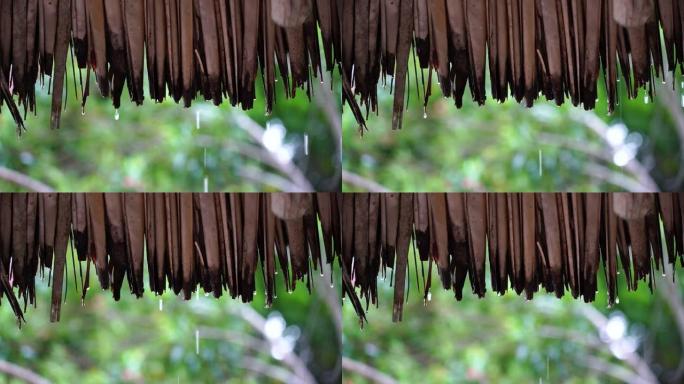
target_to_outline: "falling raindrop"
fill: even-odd
[[[309,138],[308,134],[305,134],[304,137],[304,148],[305,156],[309,156]]]
[[[159,300],[159,310],[160,312],[163,311],[163,300],[161,297]]]
[[[684,95],[681,96],[681,102],[683,108],[684,106]]]
[[[539,176],[542,177],[543,173],[543,166],[542,151],[543,150],[539,149],[539,154],[538,152],[539,158]]]
[[[195,331],[195,351],[198,356],[199,354],[199,331],[197,328]]]
[[[200,126],[201,114],[199,110],[197,110],[196,113],[196,129],[199,130],[201,125]]]
[[[204,192],[207,193],[209,192],[209,180],[208,176],[205,176],[204,179]]]
[[[644,102],[645,104],[649,104],[649,97],[650,96],[646,95],[644,97]]]
[[[115,111],[115,116],[114,116],[116,121],[119,121],[120,117],[120,113],[118,107]]]

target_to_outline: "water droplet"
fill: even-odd
[[[163,300],[161,297],[159,300],[159,310],[160,312],[163,311]]]
[[[308,156],[309,154],[309,138],[308,134],[305,134],[304,137],[304,148],[305,156]]]
[[[539,176],[542,177],[543,175],[543,164],[542,151],[543,150],[539,149]]]
[[[83,105],[81,108],[81,115],[84,116],[86,115],[85,107]]]
[[[427,297],[427,301],[430,302],[432,298],[432,296],[431,292],[428,292]]]
[[[199,354],[199,331],[197,328],[195,331],[195,351],[198,356]]]
[[[646,95],[644,97],[644,102],[645,104],[649,104],[649,97],[650,96]]]
[[[619,297],[616,297],[615,302],[617,304],[621,303],[620,302],[620,301]]]
[[[199,130],[201,125],[201,113],[198,109],[196,112],[196,129]]]
[[[324,275],[321,271],[320,276],[320,277],[324,277]]]
[[[274,270],[274,274],[277,275],[280,273],[276,270],[275,272]]]
[[[116,109],[115,112],[115,121],[119,121],[120,117],[120,114],[119,109]]]
[[[330,286],[330,288],[334,288],[334,283],[331,283]]]
[[[209,180],[208,176],[205,176],[204,179],[204,192],[207,193],[209,192]]]
[[[684,106],[684,95],[681,96],[681,102],[683,108]]]
[[[666,277],[666,273],[663,272],[661,275],[662,277]]]

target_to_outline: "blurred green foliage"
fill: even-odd
[[[582,312],[591,307],[610,319],[613,315],[626,320],[625,341],[635,337],[639,344],[637,352],[664,384],[684,356],[682,336],[678,334],[673,310],[658,292],[651,294],[646,283],[641,281],[637,292],[627,292],[623,275],[618,276],[619,303],[611,308],[607,307],[606,288],[602,270],[599,274],[599,286],[596,300],[592,305],[573,299],[568,292],[561,300],[544,292],[538,292],[530,302],[510,291],[501,297],[494,294],[487,276],[488,295],[480,300],[473,294],[465,292],[462,302],[457,302],[451,293],[442,289],[434,273],[429,301],[424,301],[422,289],[418,289],[415,271],[410,261],[408,280],[409,291],[403,311],[403,322],[392,323],[393,289],[390,285],[390,270],[386,279],[378,281],[378,309],[371,305],[367,313],[368,322],[363,329],[359,327],[357,317],[351,305],[343,304],[344,334],[343,338],[344,356],[369,365],[403,383],[615,383],[623,382],[587,366],[598,361],[611,364],[611,368],[631,369],[627,362],[616,357],[608,344],[602,343],[601,334]],[[365,377],[345,370],[344,383],[365,383]],[[680,269],[677,276],[677,289],[684,294],[683,274]]]
[[[272,357],[268,350],[251,349],[250,340],[264,340],[260,333],[238,314],[242,306],[250,306],[263,316],[282,316],[288,327],[297,327],[300,333],[295,346],[296,353],[306,362],[308,370],[322,383],[339,383],[341,373],[340,360],[341,349],[330,307],[317,291],[329,284],[329,277],[318,277],[318,272],[313,273],[315,283],[312,295],[308,293],[304,283],[299,283],[293,294],[286,294],[281,274],[276,277],[277,296],[271,308],[265,308],[264,285],[259,272],[254,302],[246,305],[225,295],[218,299],[199,293],[187,302],[169,292],[159,297],[147,291],[140,300],[124,290],[120,302],[114,302],[110,291],[102,291],[91,275],[91,286],[82,307],[80,303],[80,277],[77,291],[69,254],[66,302],[62,306],[60,323],[49,323],[51,288],[47,287],[49,269],[43,280],[37,281],[37,306],[24,315],[28,321],[19,328],[9,305],[0,305],[0,359],[31,370],[56,383],[104,383],[137,382],[196,383],[226,382],[237,383],[277,382],[262,373],[247,369],[248,359],[283,368],[283,364]],[[230,333],[233,338],[244,336],[240,341],[208,335]],[[199,351],[196,355],[196,330],[200,330]],[[0,383],[15,383],[0,374]]]
[[[47,94],[47,78],[45,87],[37,90],[36,115],[29,115],[26,120],[27,131],[17,137],[14,121],[5,106],[0,117],[0,165],[27,175],[60,191],[203,191],[205,176],[209,178],[209,190],[239,192],[274,190],[272,186],[263,183],[258,174],[250,179],[242,176],[241,171],[250,166],[262,170],[270,169],[256,160],[241,156],[238,151],[241,146],[256,145],[244,131],[235,125],[235,116],[246,115],[263,127],[270,123],[282,123],[288,131],[284,141],[295,148],[293,160],[317,190],[339,190],[339,139],[330,126],[329,117],[308,98],[304,90],[299,89],[294,99],[286,99],[282,87],[277,86],[276,104],[271,115],[266,117],[262,82],[256,82],[257,96],[252,110],[244,111],[225,102],[219,107],[199,99],[188,110],[168,99],[161,104],[148,98],[140,108],[129,101],[125,88],[118,120],[110,100],[101,97],[93,80],[84,116],[68,70],[67,99],[59,131],[50,130],[51,96]],[[329,79],[320,87],[314,78],[315,92],[330,92]],[[18,187],[0,181],[0,190],[13,192]],[[304,134],[309,136],[309,156],[304,155]],[[196,115],[200,112],[200,129],[196,129]]]
[[[424,112],[422,105],[423,89],[416,85],[411,69],[409,104],[404,114],[403,130],[391,131],[393,94],[389,94],[389,87],[379,87],[378,115],[371,114],[367,120],[368,129],[361,138],[358,125],[348,107],[343,112],[344,170],[376,182],[393,191],[469,191],[476,190],[499,191],[612,191],[623,189],[586,171],[598,160],[565,144],[570,143],[588,150],[598,150],[610,158],[614,155],[604,141],[577,120],[585,111],[566,102],[562,107],[540,99],[531,110],[511,100],[501,104],[490,99],[484,107],[474,104],[466,90],[463,109],[458,110],[452,100],[443,98],[436,82],[432,87],[432,96]],[[646,99],[643,90],[635,100],[628,100],[621,81],[619,104],[612,115],[608,116],[605,89],[600,85],[597,105],[594,113],[609,126],[624,124],[628,130],[626,139],[640,144],[635,158],[646,168],[661,190],[679,190],[684,185],[678,176],[682,151],[677,129],[669,109],[664,106],[657,93],[672,92],[671,85],[656,86],[656,102]],[[602,164],[618,175],[624,175],[621,168],[609,161]],[[363,186],[345,183],[344,191],[363,191]],[[539,161],[541,151],[543,169],[540,176]]]

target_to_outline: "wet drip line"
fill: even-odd
[[[0,302],[7,300],[21,325],[27,304],[35,305],[35,275],[47,276],[52,292],[51,321],[59,321],[62,297],[69,282],[67,267],[67,248],[71,245],[73,283],[83,300],[90,286],[90,270],[94,270],[101,287],[111,291],[115,300],[120,300],[122,288],[126,282],[132,296],[141,297],[145,291],[144,268],[148,271],[147,289],[159,296],[159,311],[163,309],[162,296],[167,289],[188,300],[200,289],[217,298],[225,293],[244,302],[252,302],[255,294],[255,277],[258,273],[264,278],[266,306],[270,306],[275,296],[275,276],[280,268],[287,291],[293,291],[300,280],[311,293],[310,268],[317,270],[325,263],[332,264],[339,253],[339,195],[331,193],[302,194],[260,193],[241,194],[197,193],[112,193],[34,194],[0,194]]]
[[[35,112],[35,84],[45,84],[45,77],[49,77],[52,104],[51,127],[59,128],[67,70],[67,56],[72,56],[72,81],[76,87],[75,73],[79,72],[80,96],[83,110],[90,91],[91,72],[102,96],[111,98],[114,106],[118,110],[125,87],[133,103],[141,105],[146,95],[157,103],[169,97],[188,108],[195,99],[211,100],[216,106],[226,101],[247,110],[254,107],[257,75],[263,80],[266,113],[270,114],[274,104],[276,76],[281,76],[286,98],[293,98],[297,89],[304,90],[310,99],[312,78],[323,79],[322,56],[326,62],[326,70],[331,72],[339,54],[335,41],[339,41],[339,27],[336,5],[328,0],[96,0],[3,0],[0,6],[0,110],[5,103],[14,119],[20,133],[23,128],[23,119],[28,112]],[[319,34],[323,45],[319,48]],[[82,70],[86,72],[84,82]]]
[[[444,97],[451,98],[457,108],[461,108],[467,88],[474,102],[482,106],[489,97],[501,103],[511,98],[530,107],[541,97],[560,105],[568,101],[589,110],[595,108],[599,81],[605,87],[609,114],[619,105],[618,84],[621,76],[628,98],[633,99],[644,89],[647,102],[654,99],[654,83],[664,81],[668,70],[674,75],[684,62],[684,5],[679,1],[627,0],[435,0],[359,1],[343,1],[341,14],[341,42],[344,97],[363,132],[366,116],[378,109],[378,84],[393,84],[389,91],[394,93],[392,128],[401,130],[411,63],[421,69],[421,84],[414,74],[419,96],[424,95],[424,107],[431,93],[433,71]],[[423,76],[423,70],[428,70],[428,81]]]
[[[646,282],[651,292],[655,287],[655,273],[665,273],[665,263],[684,265],[684,195],[679,193],[637,194],[625,193],[589,194],[581,193],[446,193],[343,194],[342,203],[342,247],[341,260],[344,277],[354,288],[353,306],[362,320],[370,304],[378,306],[378,280],[390,276],[389,286],[394,290],[393,319],[398,322],[402,319],[407,281],[413,274],[426,304],[430,300],[433,264],[443,288],[452,291],[457,300],[463,300],[463,291],[468,281],[474,296],[484,298],[488,286],[501,296],[510,290],[531,300],[538,291],[544,290],[560,298],[569,292],[573,298],[593,302],[597,293],[597,279],[602,276],[606,281],[608,305],[618,303],[618,279],[622,274],[627,291],[635,291],[640,281]],[[414,265],[412,273],[409,251],[413,249]]]

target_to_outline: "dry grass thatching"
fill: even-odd
[[[488,72],[491,85],[491,98],[503,102],[509,95],[529,106],[541,95],[562,105],[567,97],[575,105],[582,105],[587,109],[594,109],[600,71],[607,90],[609,112],[618,104],[617,84],[620,71],[629,97],[636,97],[639,88],[644,88],[653,96],[655,76],[665,79],[665,71],[673,71],[684,62],[684,4],[676,0],[357,0],[343,2],[341,15],[342,31],[342,68],[346,80],[344,95],[358,121],[363,127],[364,115],[355,98],[369,111],[376,111],[378,82],[386,84],[388,75],[393,76],[391,83],[394,93],[393,129],[401,129],[407,82],[422,80],[418,96],[426,103],[432,92],[431,87],[433,73],[438,79],[444,96],[453,98],[457,107],[461,106],[465,88],[469,88],[475,102],[482,104],[486,101],[486,77]],[[416,72],[411,80],[410,57],[422,68],[429,68],[427,80]]]
[[[150,291],[160,295],[167,289],[188,299],[199,287],[219,298],[225,289],[233,298],[241,298],[243,302],[252,301],[255,289],[255,273],[264,276],[266,291],[266,303],[270,305],[275,294],[275,273],[278,262],[287,291],[294,291],[296,280],[303,280],[310,291],[312,271],[322,267],[322,263],[332,263],[340,247],[339,195],[326,193],[306,194],[193,194],[186,193],[124,194],[17,194],[0,194],[0,298],[5,297],[19,320],[23,320],[22,305],[35,304],[35,280],[38,272],[44,277],[48,268],[52,290],[51,321],[59,321],[61,302],[71,268],[75,286],[79,284],[84,298],[88,288],[91,263],[103,289],[111,289],[117,301],[125,278],[132,294],[140,297],[144,292],[143,272],[146,258]],[[73,248],[71,266],[67,258],[69,239]],[[321,239],[327,259],[322,261]],[[84,277],[80,261],[86,261]],[[319,236],[319,222],[322,230],[322,240]]]
[[[146,72],[149,97],[159,102],[168,95],[187,106],[198,96],[219,104],[224,100],[247,109],[254,105],[256,76],[263,77],[267,113],[275,102],[276,71],[280,74],[288,98],[300,87],[311,97],[311,77],[322,76],[321,56],[325,57],[327,71],[338,65],[342,74],[342,96],[361,126],[365,126],[364,112],[377,111],[377,86],[392,76],[391,87],[395,95],[393,129],[401,128],[407,83],[411,81],[410,60],[428,70],[427,79],[421,75],[418,96],[425,104],[430,96],[433,73],[438,78],[443,94],[461,106],[466,87],[476,102],[483,104],[487,97],[486,78],[489,73],[491,97],[501,102],[510,96],[530,106],[540,95],[561,104],[568,97],[573,104],[594,109],[600,75],[607,90],[609,111],[618,103],[617,83],[622,76],[629,97],[635,97],[640,87],[654,95],[654,80],[684,63],[684,6],[677,0],[253,0],[110,0],[4,0],[0,6],[0,105],[7,104],[18,126],[22,127],[22,114],[35,108],[35,84],[47,82],[53,96],[52,127],[58,127],[68,75],[83,103],[89,94],[90,72],[94,73],[99,90],[118,107],[125,84],[134,103],[143,103]],[[71,54],[78,68],[68,69],[66,63]],[[412,80],[419,83],[417,71]]]
[[[22,115],[35,109],[35,86],[37,82],[44,84],[49,75],[48,90],[52,92],[52,128],[58,128],[63,101],[70,88],[64,81],[70,77],[76,94],[85,103],[90,91],[90,72],[94,73],[97,85],[103,95],[111,98],[117,108],[125,85],[133,102],[141,104],[144,98],[144,83],[152,100],[161,101],[168,95],[178,102],[182,100],[187,107],[195,97],[202,97],[219,105],[224,99],[245,109],[252,108],[255,97],[255,79],[259,75],[263,78],[267,112],[271,111],[275,98],[276,67],[280,73],[286,96],[293,97],[297,88],[304,88],[310,97],[312,90],[312,77],[322,76],[320,34],[328,71],[334,67],[334,41],[339,41],[339,26],[336,8],[331,0],[41,0],[3,0],[0,4],[0,107],[6,103],[18,126],[22,127]],[[66,68],[69,55],[78,68]],[[86,69],[85,77],[80,69]]]
[[[401,320],[406,286],[413,285],[406,277],[411,264],[408,249],[413,245],[415,276],[419,285],[418,259],[429,262],[427,271],[422,273],[422,290],[426,299],[430,291],[432,266],[435,265],[443,287],[454,292],[456,299],[460,300],[467,276],[474,294],[483,298],[486,290],[485,273],[488,255],[492,289],[501,295],[510,289],[531,299],[540,287],[561,297],[568,288],[574,298],[582,297],[587,302],[594,300],[597,289],[597,275],[602,265],[607,284],[609,304],[613,305],[617,296],[618,268],[622,269],[628,290],[636,290],[639,279],[647,281],[649,288],[654,289],[654,274],[656,270],[665,271],[665,263],[675,264],[678,258],[684,266],[684,193],[639,194],[620,193],[610,194],[479,194],[427,194],[392,193],[388,194],[344,194],[342,198],[342,271],[351,271],[345,277],[369,303],[377,304],[377,279],[381,273],[385,277],[390,269],[394,288],[394,321]],[[364,310],[356,298],[355,308],[363,320]]]

